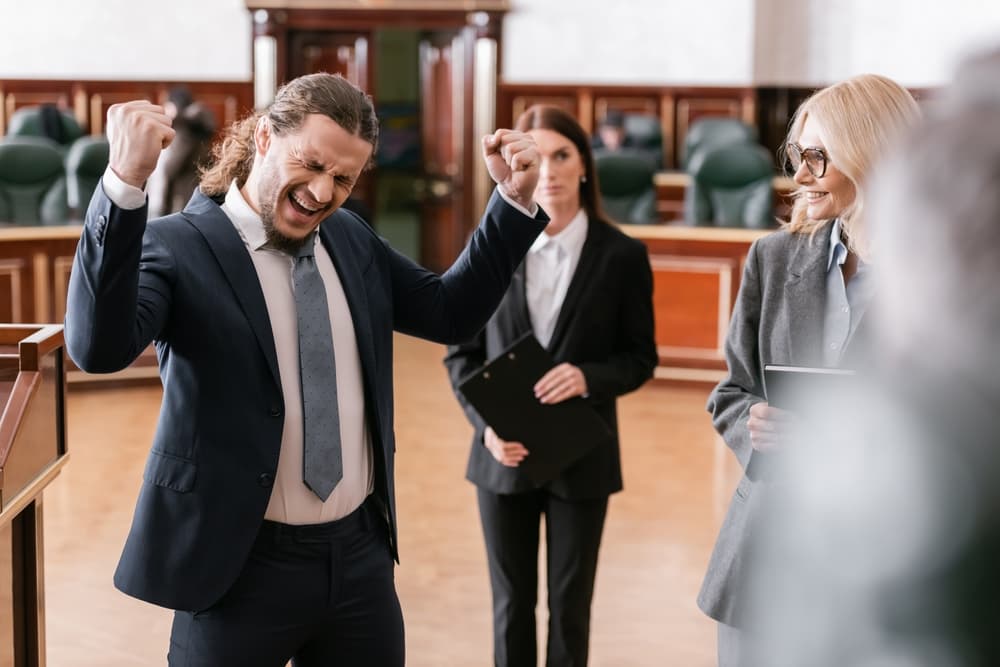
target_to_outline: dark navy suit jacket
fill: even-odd
[[[265,302],[249,252],[218,202],[197,192],[184,211],[146,223],[146,209],[122,210],[114,205],[99,186],[89,207],[70,280],[65,327],[67,351],[80,368],[91,373],[111,372],[127,367],[152,341],[156,345],[163,388],[162,406],[131,527],[115,577],[115,585],[129,595],[173,609],[198,610],[211,606],[230,588],[245,563],[267,507],[279,456],[284,410],[273,338]],[[394,450],[392,364],[392,330],[444,343],[456,343],[475,336],[499,303],[518,264],[547,220],[542,212],[532,221],[494,193],[483,219],[463,254],[445,274],[437,276],[392,249],[350,211],[338,210],[320,225],[320,236],[338,271],[352,314],[363,373],[366,413],[372,438],[376,497],[388,526],[393,554],[397,557],[393,471]]]

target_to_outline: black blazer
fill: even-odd
[[[603,497],[622,489],[616,406],[616,398],[639,387],[651,377],[658,360],[654,336],[651,269],[645,245],[604,222],[589,219],[587,237],[576,269],[572,278],[548,348],[557,363],[568,362],[580,367],[586,379],[591,403],[614,435],[547,485],[551,493],[569,500]],[[453,388],[469,374],[483,366],[531,328],[525,292],[524,263],[518,269],[496,313],[474,341],[449,348],[445,361]],[[528,491],[536,486],[516,468],[500,465],[482,443],[486,424],[456,390],[456,394],[475,430],[466,478],[486,490],[505,494]]]
[[[183,212],[146,223],[146,209],[122,210],[113,205],[99,186],[90,205],[71,275],[65,324],[66,344],[72,359],[87,372],[110,372],[126,367],[154,340],[164,389],[161,410],[131,528],[114,580],[124,593],[170,608],[196,611],[210,606],[229,589],[244,565],[266,510],[279,455],[284,409],[270,322],[258,278],[245,245],[217,202],[197,192]],[[321,240],[334,262],[349,303],[361,360],[367,418],[372,438],[376,492],[397,554],[395,525],[392,348],[393,329],[446,344],[468,339],[479,330],[502,297],[513,272],[543,226],[544,214],[532,221],[495,194],[468,247],[444,276],[435,275],[393,250],[353,213],[338,210],[320,225]]]

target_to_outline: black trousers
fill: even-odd
[[[404,639],[402,615],[394,584],[394,564],[388,544],[387,529],[367,502],[347,517],[325,524],[295,526],[265,521],[245,566],[232,588],[211,608],[197,612],[175,612],[168,658],[169,667],[284,667],[290,659],[295,667],[402,667],[404,663]]]
[[[537,604],[539,535],[540,517],[545,514],[549,620],[546,667],[584,667],[588,662],[590,613],[599,549],[608,503],[607,498],[574,502],[561,499],[542,489],[520,494],[502,495],[479,489],[478,500],[488,559],[493,598],[494,642],[494,659],[496,667],[537,667],[537,649],[535,609]]]

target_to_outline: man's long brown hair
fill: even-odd
[[[299,130],[309,114],[321,114],[327,116],[347,131],[360,137],[372,145],[374,155],[377,145],[379,125],[370,96],[339,75],[317,73],[299,77],[287,83],[279,89],[272,104],[265,111],[253,113],[231,125],[222,141],[214,147],[210,166],[202,172],[200,186],[203,193],[209,196],[225,195],[234,179],[241,188],[245,183],[252,168],[255,152],[254,131],[260,118],[266,115],[272,132],[281,135]]]

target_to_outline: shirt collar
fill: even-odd
[[[263,248],[267,242],[266,234],[259,214],[253,210],[242,194],[234,179],[227,192],[223,206],[237,230],[250,249],[255,251]]]
[[[843,265],[846,260],[848,254],[848,250],[841,237],[841,223],[839,218],[834,220],[830,233],[830,248],[828,256],[827,268],[828,272],[835,264],[839,266]]]
[[[586,238],[587,230],[587,216],[585,211],[582,207],[566,226],[558,233],[551,236],[543,232],[536,239],[528,252],[537,253],[550,244],[560,248],[565,253],[571,256],[579,253]]]

